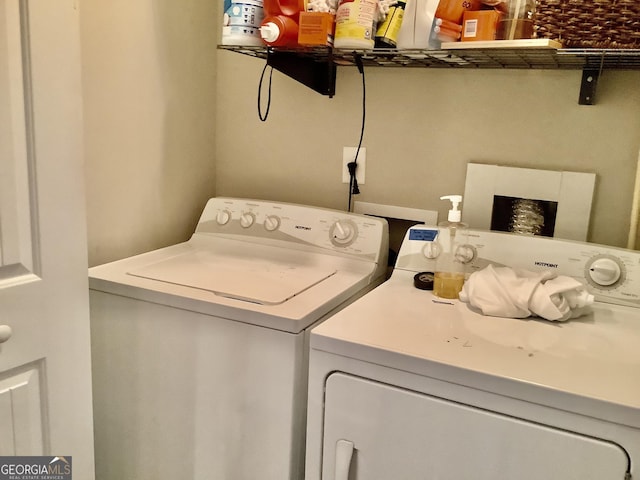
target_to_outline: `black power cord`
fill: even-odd
[[[267,68],[271,66],[267,63],[265,63],[260,79],[258,87],[258,114],[261,121],[264,122],[267,120],[269,114],[271,99],[271,93],[272,77],[273,69],[272,66],[269,75],[268,88],[268,92],[266,110],[264,114],[262,112],[261,102],[261,97],[263,86],[263,81]]]
[[[360,192],[356,176],[358,156],[362,145],[363,137],[365,128],[366,110],[366,84],[365,80],[364,67],[361,54],[354,52],[353,53],[356,65],[362,77],[362,119],[360,136],[354,160],[348,163],[347,166],[350,178],[349,186],[348,211],[352,212],[352,199],[353,195],[361,194]]]

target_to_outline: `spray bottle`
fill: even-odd
[[[448,221],[438,223],[439,229],[437,240],[440,245],[441,252],[436,261],[434,280],[434,294],[440,298],[457,299],[465,281],[465,264],[466,258],[462,258],[458,253],[459,248],[466,245],[468,236],[467,225],[461,222],[461,211],[457,208],[462,201],[462,195],[450,195],[439,197],[443,200],[451,200],[452,206],[448,213]]]

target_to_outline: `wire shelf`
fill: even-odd
[[[309,48],[307,49],[277,49],[278,52],[290,52],[302,57],[314,58],[322,62],[331,62],[339,66],[355,66],[354,53],[359,54],[365,66],[388,67],[457,68],[520,69],[607,69],[630,70],[640,69],[640,49],[634,50],[590,49],[507,48],[432,50],[407,50],[385,49],[363,50],[344,50],[325,48]],[[277,51],[269,47],[260,47],[221,45],[217,48],[266,59],[270,51]]]

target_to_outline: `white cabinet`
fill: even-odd
[[[624,479],[629,467],[628,453],[614,443],[544,425],[544,417],[536,423],[342,373],[333,373],[326,380],[322,450],[322,480],[432,480],[498,480],[503,479],[534,480],[590,480]]]
[[[94,388],[94,415],[96,444],[96,478],[103,480],[188,480],[301,479],[304,427],[302,407],[304,334],[293,334],[92,290],[91,295],[91,322]]]

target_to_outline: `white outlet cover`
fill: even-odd
[[[350,183],[350,177],[347,164],[354,161],[358,147],[343,147],[342,178],[342,183]],[[367,148],[361,147],[358,153],[356,175],[356,179],[359,185],[365,184],[366,149]]]

